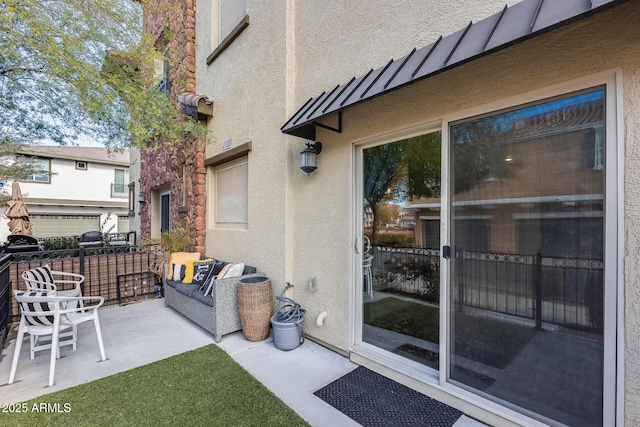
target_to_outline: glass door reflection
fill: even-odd
[[[454,251],[451,262],[449,377],[455,383],[507,406],[519,407],[567,425],[601,426],[603,422],[604,282],[603,278],[605,173],[604,150],[604,89],[598,89],[453,124],[450,128],[452,206],[451,211],[451,245]]]
[[[364,149],[362,154],[363,168],[363,224],[364,248],[362,260],[363,288],[363,313],[362,336],[364,341],[434,369],[439,369],[440,261],[440,229],[441,133],[436,132]]]

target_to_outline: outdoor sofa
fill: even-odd
[[[258,273],[255,267],[245,265],[240,276],[218,279],[213,275],[207,279],[205,285],[199,284],[186,283],[173,277],[165,279],[165,305],[172,308],[191,320],[215,336],[215,342],[220,342],[223,335],[243,329],[242,328],[238,311],[237,296],[237,286],[239,281],[245,278],[263,276],[263,273]]]

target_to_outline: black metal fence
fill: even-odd
[[[571,258],[546,257],[539,253],[535,255],[521,255],[459,251],[454,259],[455,283],[454,301],[457,305],[458,310],[463,311],[467,307],[473,307],[533,320],[537,329],[543,329],[543,323],[601,333],[603,325],[603,285],[604,281],[602,260]]]
[[[10,326],[12,313],[11,308],[12,295],[11,288],[10,272],[11,256],[9,255],[0,256],[0,349],[3,348]]]
[[[138,247],[130,246],[110,246],[106,247],[88,249],[82,248],[59,250],[15,253],[8,272],[8,281],[12,283],[12,289],[24,289],[24,284],[21,276],[24,271],[44,265],[49,264],[52,270],[81,274],[86,278],[83,287],[83,295],[89,296],[94,295],[102,296],[105,300],[105,305],[118,304],[125,293],[129,292],[137,297],[152,296],[157,294],[156,277],[151,272],[155,270],[161,255],[157,250],[148,250],[140,251]],[[131,283],[132,289],[119,290],[118,286],[129,286],[128,277],[140,278],[139,283]],[[17,320],[18,311],[12,296],[12,311],[13,321]]]
[[[434,303],[439,303],[440,279],[440,254],[438,249],[388,247],[384,246],[372,246],[371,251],[373,257],[372,269],[374,288],[402,294],[409,294]]]
[[[531,320],[539,330],[545,323],[600,333],[603,326],[603,260],[568,258],[546,257],[539,253],[535,255],[526,255],[465,251],[457,251],[452,261],[454,276],[452,298],[457,310],[463,311],[470,307]],[[372,267],[373,273],[374,289],[406,294],[433,302],[439,302],[440,277],[439,269],[440,255],[438,250],[413,248],[373,247],[374,262]]]

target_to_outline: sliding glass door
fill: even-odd
[[[439,364],[440,287],[440,224],[441,136],[439,131],[362,149],[362,214],[364,249],[362,256],[362,340],[404,358],[438,370]]]
[[[451,230],[451,284],[449,298],[449,380],[499,403],[567,425],[603,426],[604,328],[604,286],[605,174],[605,89],[599,88],[527,106],[450,124]]]
[[[615,416],[615,344],[617,196],[615,161],[615,132],[611,133],[613,106],[605,85],[528,104],[448,123],[439,131],[358,147],[358,189],[363,247],[357,260],[360,330],[361,342],[412,375],[424,375],[425,382],[448,383],[482,398],[551,425],[601,426],[611,424]]]

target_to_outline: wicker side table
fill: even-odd
[[[271,282],[267,277],[249,277],[251,278],[241,279],[238,283],[238,310],[244,336],[247,340],[252,342],[265,340],[269,335],[270,319],[272,314],[273,296]]]

